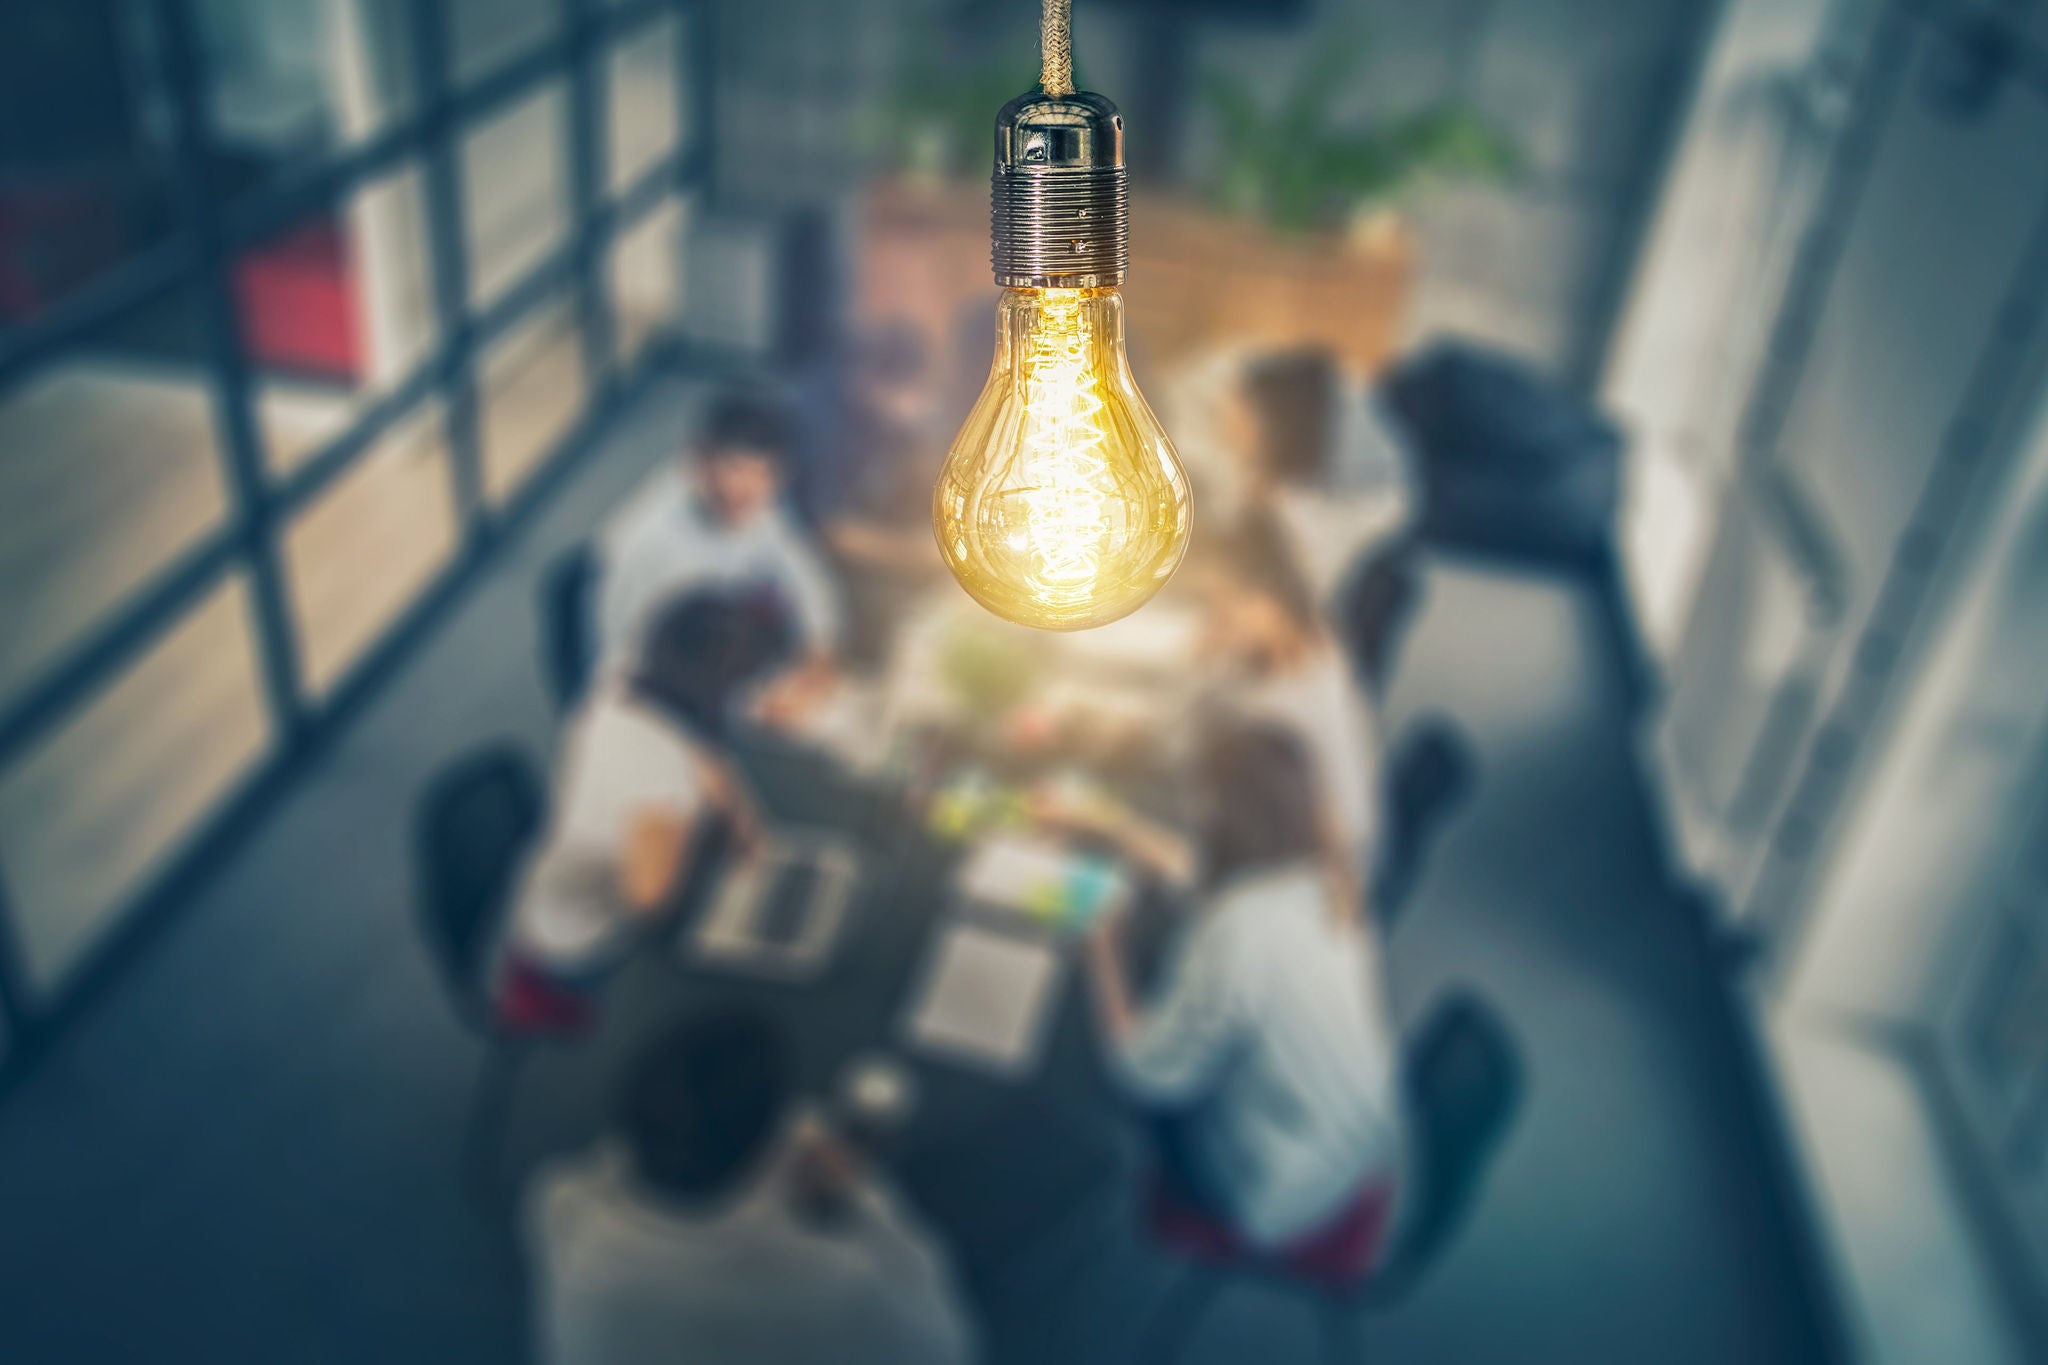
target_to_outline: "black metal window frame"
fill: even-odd
[[[157,40],[151,53],[174,114],[175,223],[171,234],[0,341],[0,391],[130,315],[183,290],[197,296],[216,437],[229,501],[224,519],[126,597],[0,709],[0,771],[5,769],[121,677],[234,573],[246,576],[270,735],[263,757],[159,866],[55,987],[41,992],[30,980],[0,861],[0,1081],[16,1077],[147,940],[307,762],[415,646],[512,529],[529,517],[620,407],[674,348],[648,348],[630,366],[617,357],[606,262],[612,244],[672,196],[707,191],[712,178],[712,15],[709,0],[556,0],[558,28],[547,40],[467,85],[455,85],[447,0],[407,0],[405,14],[415,94],[405,117],[324,162],[221,201],[210,182],[214,143],[207,71],[191,0],[148,0]],[[357,410],[348,429],[280,478],[271,474],[252,399],[253,368],[232,292],[236,256],[314,213],[343,205],[365,184],[406,165],[420,167],[436,340],[410,374]],[[313,696],[305,684],[278,546],[281,532],[398,424],[438,398],[445,423],[458,538],[454,554],[327,690]],[[564,241],[480,309],[471,305],[459,156],[464,135],[526,97],[565,88],[569,226]],[[485,498],[478,421],[478,369],[490,345],[568,291],[584,358],[584,402],[575,424],[499,505]],[[682,34],[675,146],[618,192],[609,190],[606,108],[611,53],[664,16],[675,16]]]

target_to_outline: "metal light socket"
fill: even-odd
[[[992,179],[992,261],[996,283],[1007,288],[1093,288],[1121,286],[1128,266],[1128,198],[1121,117],[1112,101],[1088,91],[1056,96],[1036,92],[1013,99],[1000,110],[995,127],[995,164]]]

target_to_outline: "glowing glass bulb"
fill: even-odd
[[[1114,288],[1008,288],[1002,292],[994,361],[987,385],[956,438],[934,492],[934,529],[944,560],[963,587],[988,610],[1017,623],[1052,630],[1080,630],[1114,621],[1147,602],[1174,572],[1186,549],[1192,517],[1186,476],[1164,431],[1135,385],[1124,350],[1121,297]]]

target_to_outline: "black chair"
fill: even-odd
[[[457,759],[429,782],[418,803],[415,831],[419,928],[452,1005],[462,1021],[486,1043],[487,1051],[464,1136],[463,1161],[477,1191],[487,1194],[495,1190],[507,1121],[518,1074],[528,1052],[523,1041],[507,1037],[497,1028],[489,971],[509,906],[522,855],[540,834],[545,814],[544,788],[535,765],[519,748],[500,742]]]
[[[601,563],[598,554],[588,543],[579,543],[560,554],[543,572],[539,590],[543,674],[558,710],[567,711],[581,698],[595,665],[597,646],[594,618]]]
[[[1431,842],[1451,813],[1467,798],[1475,786],[1477,764],[1470,745],[1454,722],[1439,716],[1429,716],[1412,723],[1395,749],[1389,768],[1384,819],[1385,835],[1374,876],[1372,910],[1382,933],[1390,932],[1417,885]]]
[[[1342,588],[1339,606],[1340,629],[1359,679],[1374,697],[1384,697],[1403,638],[1422,596],[1417,543],[1405,537],[1369,558],[1350,575]]]
[[[1358,1283],[1338,1287],[1298,1278],[1268,1261],[1190,1267],[1157,1310],[1141,1340],[1139,1360],[1165,1365],[1176,1360],[1208,1307],[1235,1278],[1248,1278],[1314,1296],[1319,1310],[1326,1359],[1333,1365],[1355,1362],[1360,1314],[1398,1302],[1439,1259],[1470,1213],[1492,1163],[1518,1113],[1524,1084],[1521,1060],[1505,1023],[1476,995],[1459,989],[1435,1007],[1402,1054],[1402,1089],[1410,1120],[1411,1149],[1407,1214],[1378,1267]]]
[[[1381,381],[1383,398],[1416,448],[1423,492],[1422,531],[1427,541],[1540,563],[1573,566],[1604,566],[1620,497],[1623,437],[1615,423],[1577,394],[1513,356],[1476,343],[1451,340],[1438,343],[1397,367]]]

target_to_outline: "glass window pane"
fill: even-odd
[[[559,81],[478,126],[463,142],[461,161],[469,260],[469,297],[473,307],[484,307],[558,248],[567,237],[568,215],[565,138],[566,96]]]
[[[430,399],[405,416],[292,523],[284,538],[284,556],[307,686],[316,693],[329,690],[413,601],[450,556],[456,544],[455,517],[443,412],[439,403]]]
[[[222,521],[227,508],[210,371],[204,363],[194,302],[187,293],[174,293],[130,315],[106,333],[60,354],[0,392],[0,643],[0,702],[14,695],[106,616]]]
[[[447,0],[454,80],[467,84],[528,53],[558,32],[562,17],[561,0]]]
[[[483,359],[481,432],[486,497],[497,503],[515,492],[537,465],[561,443],[581,413],[586,393],[582,332],[572,296],[565,292],[546,301],[494,343]]]
[[[169,144],[155,115],[163,96],[149,84],[148,73],[156,69],[146,25],[117,25],[104,5],[15,3],[0,12],[0,222],[0,336],[21,327],[74,293],[114,273],[137,255],[168,241],[175,227],[171,188],[175,184]]]
[[[682,32],[679,22],[672,14],[648,23],[613,47],[608,64],[608,144],[610,156],[609,186],[616,193],[629,187],[678,145],[677,64]]]
[[[636,360],[652,337],[671,329],[680,316],[683,300],[682,259],[689,207],[680,197],[671,196],[621,232],[611,247],[607,268],[617,350],[621,364]]]
[[[271,735],[250,628],[252,619],[245,583],[234,574],[103,691],[0,774],[0,860],[31,979],[40,991],[50,989],[104,933],[120,910],[268,749]]]
[[[220,157],[213,170],[217,184],[227,193],[313,166],[341,150],[396,125],[415,109],[416,87],[405,0],[201,0],[196,14],[206,61],[209,107]]]
[[[366,400],[390,391],[425,362],[438,336],[427,250],[423,179],[410,165],[368,182],[341,210],[322,211],[245,250],[235,263],[234,282],[243,345],[253,372],[254,401],[272,473],[284,475],[345,431]]]

